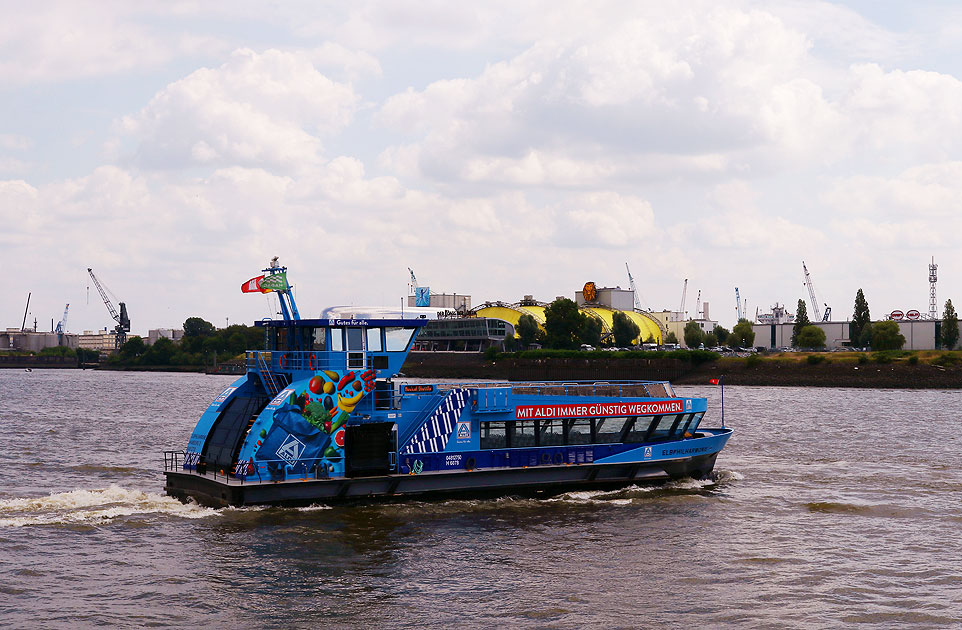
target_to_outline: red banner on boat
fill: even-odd
[[[244,293],[261,293],[268,292],[261,288],[261,283],[265,276],[261,275],[247,281],[241,285],[241,291]]]
[[[683,413],[683,401],[678,399],[664,401],[648,402],[572,404],[568,405],[524,405],[516,407],[516,419],[555,418],[580,418],[603,417],[638,416],[679,413]]]

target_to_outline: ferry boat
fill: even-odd
[[[705,428],[700,425],[707,410],[707,399],[677,396],[670,383],[657,381],[585,382],[430,383],[406,381],[398,373],[426,319],[300,319],[286,273],[274,260],[262,277],[249,280],[250,290],[277,292],[283,318],[255,322],[265,333],[265,349],[246,352],[246,373],[215,397],[198,421],[184,449],[165,452],[165,490],[170,496],[214,506],[297,505],[379,499],[557,494],[574,489],[605,489],[685,477],[703,478],[711,473],[717,456],[732,435],[731,427]]]

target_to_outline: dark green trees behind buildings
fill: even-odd
[[[612,319],[612,334],[614,338],[614,344],[618,347],[625,347],[630,346],[639,335],[640,331],[639,327],[626,315],[619,311],[614,311]]]
[[[799,344],[798,338],[803,328],[811,323],[808,317],[806,304],[803,299],[798,299],[797,308],[791,341],[791,345],[798,348]]]
[[[871,335],[872,331],[871,322],[871,318],[867,301],[861,288],[857,292],[855,300],[854,311],[851,324],[851,343],[860,347],[866,347],[871,345]]]
[[[959,330],[957,314],[950,299],[945,304],[941,329],[941,341],[943,349],[948,350],[953,350],[958,343],[960,334]]]

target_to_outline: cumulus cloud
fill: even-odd
[[[835,105],[827,100],[819,85],[804,73],[811,42],[768,12],[719,8],[698,20],[695,9],[670,8],[656,21],[642,18],[620,21],[613,18],[606,28],[587,29],[565,41],[543,40],[507,61],[491,64],[478,77],[436,81],[420,91],[409,89],[386,100],[376,118],[384,126],[419,138],[404,153],[417,157],[421,173],[441,179],[504,181],[535,185],[562,185],[566,181],[586,186],[632,177],[644,177],[659,161],[650,157],[675,156],[675,168],[703,172],[706,164],[723,173],[747,161],[764,170],[771,159],[805,159],[831,145],[845,124]]]
[[[359,100],[351,86],[334,82],[316,70],[307,54],[269,50],[261,53],[243,49],[234,52],[229,61],[216,68],[203,68],[169,85],[155,96],[137,115],[125,117],[119,125],[124,138],[135,143],[134,162],[144,168],[182,168],[192,166],[265,166],[288,170],[316,165],[321,158],[321,137],[334,133],[350,123]]]
[[[756,2],[623,3],[618,1],[454,4],[431,0],[387,6],[363,1],[334,7],[175,3],[162,8],[107,4],[47,12],[13,10],[0,29],[0,73],[19,108],[8,120],[34,110],[35,93],[8,86],[63,80],[59,111],[28,129],[8,125],[0,136],[0,211],[9,229],[0,236],[5,267],[23,277],[38,271],[66,295],[92,265],[141,313],[161,313],[150,325],[176,325],[187,314],[256,318],[264,305],[235,291],[240,269],[256,270],[274,254],[291,265],[305,313],[344,302],[392,304],[403,289],[408,265],[436,289],[472,293],[477,300],[570,295],[587,280],[622,285],[627,260],[653,306],[676,306],[684,277],[716,304],[731,301],[734,282],[760,306],[796,301],[801,294],[800,259],[806,258],[827,301],[850,300],[852,274],[878,284],[865,290],[890,291],[910,276],[892,261],[931,247],[951,251],[960,191],[960,82],[943,63],[901,63],[929,44],[917,33],[893,32],[836,3]],[[56,151],[44,134],[63,125],[62,147],[104,142],[110,149],[106,165],[82,155],[65,167],[46,161]],[[117,121],[108,140],[85,112],[104,112]],[[103,78],[136,69],[147,69],[122,85]],[[185,304],[184,283],[205,288]],[[88,95],[106,87],[103,103]]]
[[[610,192],[599,192],[579,195],[570,202],[571,207],[564,210],[564,219],[565,241],[583,247],[619,248],[639,244],[647,237],[651,237],[656,233],[654,215],[651,205],[647,201]]]
[[[44,4],[43,11],[30,4],[12,4],[4,7],[4,18],[0,23],[0,77],[7,84],[16,84],[74,80],[126,72],[135,68],[156,67],[180,55],[215,52],[223,48],[218,38],[208,35],[182,33],[172,36],[151,25],[135,6],[122,2],[82,3],[56,0]]]

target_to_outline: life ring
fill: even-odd
[[[551,457],[550,453],[547,452],[543,452],[541,456],[541,463],[546,465],[551,463]]]
[[[559,465],[563,463],[564,459],[563,454],[559,451],[554,454],[554,459],[553,457],[554,464]]]
[[[278,365],[281,370],[286,369],[286,361],[287,355],[285,354],[281,354],[278,360]]]
[[[309,356],[308,362],[309,368],[311,371],[316,371],[316,357],[314,353],[310,353]]]

